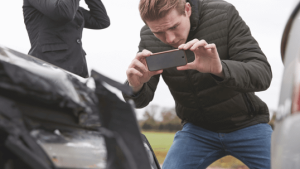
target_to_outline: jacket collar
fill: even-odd
[[[202,0],[187,0],[187,2],[189,2],[192,8],[192,13],[190,17],[190,21],[191,25],[190,31],[194,32],[193,31],[198,27],[199,17],[200,10],[199,7],[201,6],[198,4],[202,2]]]

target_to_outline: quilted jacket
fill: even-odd
[[[272,75],[271,68],[264,53],[261,50],[257,42],[252,36],[249,28],[239,15],[238,12],[233,5],[221,0],[188,0],[192,7],[192,14],[190,18],[191,28],[187,42],[196,38],[200,40],[203,39],[210,43],[215,43],[222,63],[225,78],[221,79],[209,73],[201,73],[195,70],[178,71],[176,68],[165,69],[161,75],[168,87],[175,101],[177,116],[181,118],[183,123],[189,122],[209,130],[217,132],[230,132],[259,123],[267,123],[269,120],[269,113],[267,105],[253,92],[263,91],[267,89],[271,83]],[[145,107],[153,98],[159,79],[160,75],[156,75],[151,78],[143,87],[137,96],[130,96],[123,94],[125,100],[133,99],[137,108]],[[144,26],[141,30],[141,40],[139,46],[139,51],[146,49],[153,53],[173,49],[173,47],[165,44],[155,37],[148,27]],[[194,58],[193,52],[187,51],[188,62],[192,62]]]

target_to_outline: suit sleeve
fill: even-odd
[[[105,8],[101,0],[85,0],[85,1],[88,6],[90,10],[90,11],[87,10],[81,7],[80,8],[82,11],[84,16],[85,22],[85,28],[94,29],[102,29],[107,28],[110,24],[110,20],[108,16]]]
[[[256,40],[252,36],[249,28],[239,15],[237,10],[232,5],[228,11],[228,46],[229,60],[222,60],[223,71],[226,77],[221,81],[215,80],[218,84],[231,89],[241,92],[254,92],[266,90],[270,85],[272,77],[272,73],[271,68],[264,53],[261,50]]]
[[[60,22],[68,22],[74,19],[77,11],[79,7],[79,0],[28,0],[31,6],[32,6],[40,12],[42,13],[53,20]]]

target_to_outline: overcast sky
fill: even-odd
[[[140,39],[139,34],[140,28],[144,25],[139,16],[138,7],[139,0],[102,0],[107,10],[109,16],[111,20],[111,24],[109,28],[102,30],[91,30],[85,29],[83,33],[83,46],[87,54],[87,61],[89,69],[93,69],[120,82],[126,81],[126,70],[131,61],[135,56],[138,49],[138,44]],[[261,99],[267,103],[270,109],[277,109],[282,76],[283,66],[281,61],[280,50],[281,37],[287,20],[295,6],[297,0],[227,0],[236,7],[242,17],[250,28],[255,39],[259,42],[260,46],[267,57],[271,65],[273,73],[273,79],[270,88],[266,91],[256,93]],[[1,23],[0,32],[0,44],[7,47],[14,49],[23,53],[29,53],[30,45],[23,19],[22,6],[23,0],[0,0],[0,19]],[[161,79],[152,104],[168,107],[172,107],[175,105],[167,86]],[[80,5],[86,8],[85,2],[81,0]]]

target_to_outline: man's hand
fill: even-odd
[[[177,49],[189,50],[193,51],[195,55],[195,60],[192,62],[184,66],[177,67],[178,70],[184,70],[193,69],[203,73],[210,73],[220,77],[224,78],[224,74],[222,71],[222,67],[220,58],[216,48],[215,44],[209,44],[204,40],[199,41],[198,39],[195,39],[185,44],[180,45]]]
[[[134,59],[133,59],[126,72],[128,81],[130,86],[133,88],[133,92],[135,93],[139,91],[142,88],[143,84],[149,81],[151,77],[157,74],[159,74],[163,72],[163,70],[153,71],[149,71],[146,62],[146,57],[150,56],[152,54],[151,52],[147,50],[143,50],[142,52],[138,53]]]

